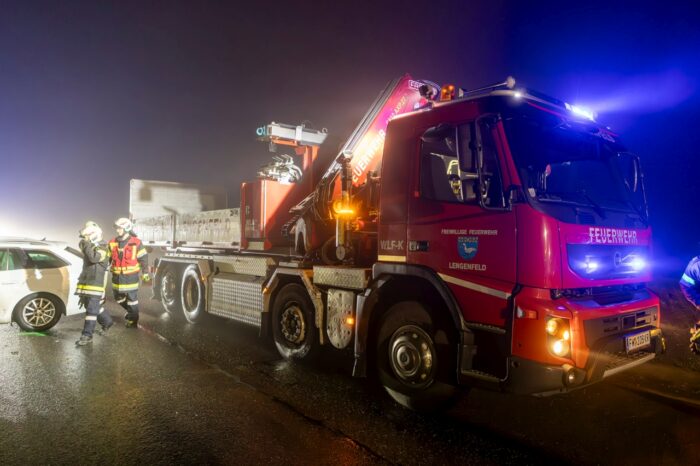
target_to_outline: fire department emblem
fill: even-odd
[[[458,237],[457,245],[460,257],[466,260],[471,260],[476,256],[478,248],[478,237]]]

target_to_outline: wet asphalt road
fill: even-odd
[[[16,327],[0,326],[0,464],[258,464],[262,462],[273,464],[533,464],[550,463],[603,464],[700,464],[700,361],[689,356],[681,339],[670,340],[669,353],[653,362],[590,387],[563,396],[536,398],[472,390],[445,414],[421,415],[398,407],[369,381],[350,378],[351,357],[332,351],[313,367],[290,364],[280,359],[271,343],[258,338],[256,329],[213,317],[194,327],[161,311],[158,303],[147,300],[151,290],[143,290],[141,329],[131,331],[119,326],[107,337],[96,337],[92,347],[76,348],[74,344],[82,326],[82,316],[66,318],[45,335],[20,333]],[[680,310],[666,313],[665,330],[669,334],[688,332],[677,298],[671,293],[665,298]],[[107,306],[119,324],[122,314],[112,302]]]

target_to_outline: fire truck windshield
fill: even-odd
[[[540,203],[556,203],[590,207],[603,218],[606,211],[617,211],[635,213],[646,223],[646,206],[637,159],[630,154],[608,133],[603,132],[595,125],[570,122],[553,116],[541,117],[536,119],[523,116],[504,118],[508,142],[527,195],[531,200]]]

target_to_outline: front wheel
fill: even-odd
[[[181,299],[180,301],[183,314],[187,321],[191,323],[199,322],[202,318],[204,313],[205,297],[205,290],[204,285],[200,277],[199,270],[196,265],[189,265],[183,272],[181,284]]]
[[[456,359],[454,345],[450,340],[448,332],[438,327],[423,304],[415,301],[405,301],[393,305],[381,319],[376,342],[376,353],[377,375],[388,394],[397,402],[405,407],[419,411],[431,411],[444,409],[457,399],[458,391],[455,382]]]
[[[16,307],[14,311],[14,319],[21,328],[26,331],[44,331],[48,330],[57,324],[61,316],[61,306],[59,300],[54,297],[46,295],[30,295],[21,300]]]
[[[292,283],[284,286],[275,299],[271,314],[273,338],[279,354],[286,359],[309,360],[316,356],[319,350],[318,337],[318,332],[315,325],[313,305],[305,288],[297,283]]]

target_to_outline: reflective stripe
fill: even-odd
[[[141,270],[140,265],[135,265],[135,266],[113,267],[112,269],[112,273],[117,275],[121,274],[125,274],[126,275],[136,273],[140,271]]]
[[[104,291],[104,287],[103,286],[91,285],[82,284],[78,284],[77,287],[80,290],[100,291]]]
[[[76,291],[77,296],[78,295],[86,295],[98,297],[103,297],[104,295],[104,291],[79,290]]]
[[[138,290],[139,284],[137,283],[133,283],[135,284],[113,284],[113,288],[117,290],[118,291],[123,291],[123,290],[127,291],[131,291]]]
[[[136,256],[138,258],[139,258],[147,254],[147,253],[146,249],[143,249],[139,250]]]
[[[97,316],[93,315],[89,315],[85,317],[86,322],[87,321],[95,321],[97,320]]]
[[[100,259],[99,261],[101,262],[105,261],[108,257],[108,253],[105,251],[100,249],[99,251]]]
[[[127,305],[136,305],[140,302],[137,300],[133,301],[127,301]]]
[[[125,302],[126,300],[126,298],[121,298],[123,299],[117,299],[117,303],[119,303],[120,304]]]
[[[696,281],[692,278],[686,274],[684,273],[681,280],[687,283],[692,286],[694,286],[696,285]]]
[[[394,255],[378,255],[378,260],[384,262],[406,262],[406,256]]]
[[[101,307],[99,310],[98,315],[103,313],[105,309]]]
[[[490,295],[496,297],[504,299],[508,299],[510,297],[510,293],[488,287],[456,278],[445,274],[439,273],[438,275],[445,281],[468,289]]]

